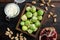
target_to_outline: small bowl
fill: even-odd
[[[13,18],[19,15],[20,12],[20,7],[17,4],[14,3],[10,3],[5,6],[4,11],[6,15],[6,17],[8,17],[8,18]],[[10,12],[11,11],[14,14],[12,15]],[[16,11],[14,11],[13,9],[16,9]],[[15,8],[14,8],[15,7]],[[12,11],[11,10],[12,10]],[[13,12],[14,11],[14,12]]]

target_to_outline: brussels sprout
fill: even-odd
[[[42,16],[44,13],[44,11],[43,10],[39,10],[37,11],[38,15]]]
[[[38,20],[42,20],[42,16],[37,16]]]
[[[28,20],[26,20],[25,23],[26,26],[29,26],[30,25],[30,21]]]
[[[34,32],[37,31],[38,28],[37,27],[34,31]]]
[[[31,20],[33,21],[31,22],[36,22],[37,21],[37,17],[33,16]]]
[[[22,26],[22,30],[24,31],[27,31],[28,29],[28,27],[26,26]]]
[[[37,12],[35,12],[34,11],[33,16],[37,16]]]
[[[38,27],[42,24],[38,21],[36,22],[35,23],[36,27]]]
[[[20,23],[23,27],[24,23],[22,20]]]
[[[27,18],[31,18],[32,17],[32,13],[30,12],[26,12],[26,14]]]
[[[36,8],[37,7],[33,6],[32,5],[31,10],[32,13],[36,12]]]
[[[26,6],[26,11],[30,11],[31,9],[31,7],[29,5],[27,8]]]
[[[26,21],[27,19],[26,15],[24,15],[21,17],[22,21]]]
[[[28,33],[32,34],[34,32],[30,29],[26,30],[28,31]]]
[[[34,31],[36,28],[35,24],[31,24],[30,27],[30,29]]]
[[[31,18],[30,21],[31,25],[33,23]]]

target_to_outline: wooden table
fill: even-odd
[[[13,19],[12,18],[10,22],[9,20],[9,22],[5,20],[5,16],[6,16],[3,11],[4,11],[4,8],[7,3],[10,3],[14,1],[12,0],[0,0],[0,36],[1,40],[6,39],[4,40],[10,39],[4,35],[5,32],[7,27],[9,26],[9,28],[10,28],[14,31],[16,31],[15,34],[17,31],[14,29],[17,23],[17,19],[18,21],[19,17],[17,17]],[[60,0],[53,0],[51,1],[55,1],[51,3],[57,5],[55,6],[57,7],[53,8],[54,12],[58,15],[57,18],[57,23],[53,23],[54,28],[55,27],[58,33],[58,40],[60,40],[60,34],[59,36],[60,32]],[[48,26],[52,25],[51,23],[53,22],[50,20],[48,20],[45,24],[44,26]],[[21,12],[23,8],[25,4],[25,3],[21,4],[19,4],[21,8],[21,10]],[[36,40],[34,38],[30,37],[26,36],[29,40],[31,38],[31,40]],[[33,0],[26,0],[26,2],[31,2]],[[21,6],[22,6],[23,7],[21,7]],[[48,24],[48,22],[49,22],[49,23]],[[49,24],[50,22],[50,25]]]

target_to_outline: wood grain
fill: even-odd
[[[13,0],[0,0],[0,2],[5,2],[3,3],[8,2],[13,2]]]
[[[60,0],[51,0],[54,1],[60,1]],[[46,1],[47,1],[48,0],[46,0]]]
[[[15,0],[0,0],[0,2],[6,3],[9,2],[13,2]],[[59,2],[60,0],[53,0],[51,1],[55,1]],[[29,0],[25,0],[27,1]],[[49,0],[45,0],[47,1]]]

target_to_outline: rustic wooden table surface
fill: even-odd
[[[0,39],[3,40],[11,40],[6,36],[4,34],[5,32],[7,27],[9,27],[14,33],[15,35],[17,32],[21,33],[19,31],[15,30],[15,27],[18,21],[19,17],[17,17],[13,19],[9,20],[11,21],[6,21],[5,18],[6,15],[4,13],[4,8],[7,3],[15,2],[12,0],[0,0]],[[58,15],[57,18],[57,23],[53,23],[52,19],[50,19],[47,21],[46,22],[43,27],[49,26],[53,25],[56,29],[58,34],[58,40],[60,40],[60,35],[59,37],[60,31],[60,26],[59,28],[60,24],[60,0],[52,0],[53,2],[51,3],[56,5],[55,9],[54,7],[53,9],[55,14],[56,13]],[[24,3],[18,4],[20,7],[22,12],[24,6],[25,6],[26,1],[27,2],[31,2],[33,0],[26,0]],[[25,34],[23,35],[26,36],[28,40],[30,39],[31,40],[37,40]],[[38,5],[39,3],[39,1],[38,0],[37,6],[40,6]]]

